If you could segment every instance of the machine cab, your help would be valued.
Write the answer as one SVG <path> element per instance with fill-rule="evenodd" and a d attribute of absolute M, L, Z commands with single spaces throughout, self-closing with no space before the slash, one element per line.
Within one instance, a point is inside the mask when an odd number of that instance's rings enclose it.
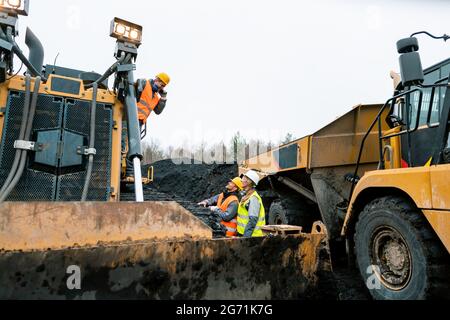
<path fill-rule="evenodd" d="M 398 140 L 401 156 L 398 160 L 398 164 L 394 167 L 419 167 L 424 166 L 433 162 L 433 158 L 437 157 L 436 152 L 441 152 L 441 161 L 435 160 L 440 163 L 449 163 L 449 153 L 450 141 L 448 135 L 448 109 L 445 104 L 447 92 L 447 87 L 443 86 L 439 87 L 429 87 L 427 86 L 442 85 L 448 84 L 448 78 L 450 74 L 450 58 L 424 70 L 424 78 L 423 87 L 410 87 L 404 88 L 404 91 L 418 90 L 404 96 L 398 100 L 387 121 L 393 130 L 403 131 L 405 134 L 399 136 Z"/>

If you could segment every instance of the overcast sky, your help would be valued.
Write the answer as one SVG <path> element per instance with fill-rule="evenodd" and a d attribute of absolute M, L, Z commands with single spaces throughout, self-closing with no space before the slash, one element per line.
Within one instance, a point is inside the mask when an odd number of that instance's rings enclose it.
<path fill-rule="evenodd" d="M 169 73 L 173 81 L 168 88 L 169 100 L 167 110 L 160 116 L 152 115 L 149 121 L 149 135 L 167 146 L 188 143 L 228 141 L 236 130 L 249 137 L 278 140 L 288 131 L 299 137 L 311 134 L 360 103 L 383 103 L 392 93 L 392 83 L 389 78 L 389 70 L 398 70 L 398 55 L 396 51 L 396 41 L 422 29 L 440 35 L 450 32 L 449 18 L 450 1 L 430 0 L 426 1 L 322 0 L 311 1 L 279 0 L 275 1 L 255 0 L 160 0 L 30 0 L 30 16 L 20 20 L 21 37 L 19 42 L 23 44 L 25 27 L 29 26 L 40 38 L 46 50 L 45 63 L 52 64 L 59 52 L 58 65 L 101 73 L 114 62 L 113 56 L 115 41 L 109 37 L 110 20 L 115 16 L 130 20 L 144 26 L 143 44 L 139 51 L 136 78 L 149 78 L 162 71 Z M 450 57 L 450 44 L 420 36 L 422 63 L 428 66 Z"/>

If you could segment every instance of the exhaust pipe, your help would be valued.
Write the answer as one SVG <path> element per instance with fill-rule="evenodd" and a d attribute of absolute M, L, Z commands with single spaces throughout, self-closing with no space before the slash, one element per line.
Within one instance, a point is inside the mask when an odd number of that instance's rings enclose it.
<path fill-rule="evenodd" d="M 29 49 L 29 61 L 40 74 L 42 71 L 44 59 L 44 49 L 42 45 L 42 44 L 38 38 L 31 30 L 32 29 L 27 28 L 26 33 L 25 43 Z M 29 73 L 31 73 L 31 70 L 28 70 Z"/>

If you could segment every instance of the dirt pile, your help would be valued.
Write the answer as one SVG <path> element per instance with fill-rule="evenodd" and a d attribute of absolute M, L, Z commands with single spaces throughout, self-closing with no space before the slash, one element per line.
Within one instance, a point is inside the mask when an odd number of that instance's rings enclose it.
<path fill-rule="evenodd" d="M 165 160 L 152 164 L 154 168 L 154 182 L 150 187 L 164 193 L 174 195 L 195 203 L 220 193 L 226 185 L 228 181 L 238 175 L 238 169 L 237 165 L 213 164 L 214 165 L 198 164 L 176 164 L 182 161 Z M 191 163 L 186 161 L 184 163 Z"/>
<path fill-rule="evenodd" d="M 226 231 L 219 216 L 212 214 L 210 210 L 197 205 L 198 202 L 211 197 L 222 192 L 228 181 L 238 175 L 238 169 L 237 165 L 222 165 L 192 164 L 187 160 L 183 161 L 179 160 L 164 160 L 152 164 L 154 171 L 154 182 L 144 188 L 144 193 L 145 201 L 175 201 L 188 210 L 212 229 L 214 237 L 218 238 L 224 237 Z M 134 201 L 134 188 L 130 186 L 123 191 L 121 197 L 121 201 Z M 147 172 L 148 166 L 143 168 L 143 173 Z"/>

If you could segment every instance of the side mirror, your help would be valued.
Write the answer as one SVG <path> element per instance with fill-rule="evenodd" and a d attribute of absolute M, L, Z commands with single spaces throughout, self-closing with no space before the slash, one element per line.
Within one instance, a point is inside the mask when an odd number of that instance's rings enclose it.
<path fill-rule="evenodd" d="M 419 44 L 417 38 L 411 37 L 400 40 L 397 43 L 397 48 L 400 55 L 399 62 L 400 60 L 400 66 L 402 82 L 404 87 L 409 87 L 419 85 L 424 82 L 424 74 L 423 70 L 420 56 L 418 52 L 419 48 Z"/>

